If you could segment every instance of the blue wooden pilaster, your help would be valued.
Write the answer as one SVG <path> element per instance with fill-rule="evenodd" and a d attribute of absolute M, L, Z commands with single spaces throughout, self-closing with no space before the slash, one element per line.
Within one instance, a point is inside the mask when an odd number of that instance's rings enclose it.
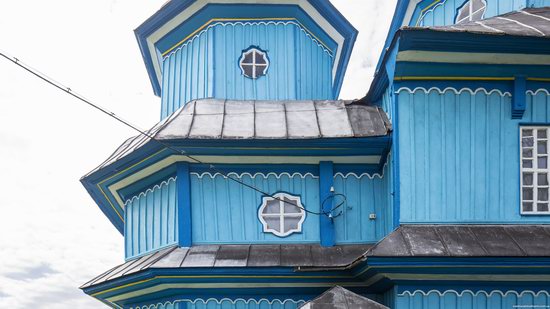
<path fill-rule="evenodd" d="M 527 85 L 525 76 L 516 76 L 514 82 L 513 94 L 512 103 L 512 119 L 521 119 L 526 109 L 526 89 Z"/>
<path fill-rule="evenodd" d="M 320 199 L 322 211 L 329 214 L 333 207 L 333 201 L 330 197 L 332 193 L 331 189 L 334 183 L 334 175 L 333 162 L 329 161 L 320 162 L 319 168 L 320 186 Z M 332 219 L 325 215 L 320 215 L 320 232 L 321 246 L 330 247 L 335 245 L 335 229 Z"/>
<path fill-rule="evenodd" d="M 191 209 L 191 193 L 190 178 L 189 163 L 178 163 L 177 170 L 177 193 L 178 201 L 177 199 L 178 227 L 178 242 L 180 247 L 190 247 L 192 244 L 192 232 Z"/>

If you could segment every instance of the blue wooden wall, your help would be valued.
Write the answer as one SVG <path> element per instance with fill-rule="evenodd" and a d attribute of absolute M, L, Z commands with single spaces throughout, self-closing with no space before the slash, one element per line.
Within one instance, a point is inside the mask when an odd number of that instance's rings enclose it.
<path fill-rule="evenodd" d="M 178 240 L 177 231 L 178 220 L 176 215 L 177 207 L 176 182 L 175 177 L 154 186 L 151 188 L 128 200 L 125 204 L 125 251 L 126 259 L 147 253 L 169 245 L 175 244 Z"/>
<path fill-rule="evenodd" d="M 550 216 L 521 216 L 519 201 L 519 123 L 550 123 L 550 97 L 546 91 L 528 92 L 527 99 L 527 109 L 522 120 L 511 120 L 511 94 L 494 90 L 487 94 L 485 90 L 480 90 L 474 93 L 467 89 L 460 91 L 453 89 L 440 90 L 435 88 L 429 90 L 419 89 L 413 92 L 407 88 L 399 90 L 398 103 L 398 113 L 400 181 L 400 210 L 402 223 L 450 223 L 454 222 L 467 223 L 531 223 L 535 222 L 550 223 Z"/>
<path fill-rule="evenodd" d="M 161 116 L 164 118 L 192 99 L 212 97 L 223 99 L 250 100 L 250 99 L 267 100 L 333 99 L 332 86 L 332 78 L 333 52 L 324 47 L 300 26 L 289 20 L 279 22 L 235 22 L 215 23 L 199 33 L 196 37 L 166 57 L 163 63 L 162 108 Z M 242 51 L 251 46 L 257 46 L 267 51 L 270 63 L 267 75 L 254 80 L 244 77 L 238 64 Z"/>
<path fill-rule="evenodd" d="M 396 309 L 498 309 L 521 308 L 546 308 L 550 306 L 550 294 L 545 291 L 540 292 L 534 291 L 523 291 L 519 292 L 513 291 L 478 291 L 474 292 L 469 290 L 459 291 L 450 290 L 442 292 L 434 291 L 423 292 L 414 290 L 411 292 L 407 291 L 399 294 L 396 299 Z"/>
<path fill-rule="evenodd" d="M 372 175 L 351 173 L 347 174 L 337 173 L 334 178 L 334 184 L 335 192 L 344 194 L 347 199 L 347 204 L 341 216 L 334 219 L 336 242 L 338 244 L 376 242 L 392 231 L 392 213 L 391 176 L 390 165 L 384 167 L 383 175 L 378 174 Z M 377 218 L 373 220 L 369 219 L 369 214 L 375 214 Z"/>
<path fill-rule="evenodd" d="M 318 216 L 307 214 L 303 226 L 302 233 L 295 233 L 282 239 L 270 233 L 263 233 L 262 226 L 258 218 L 258 209 L 262 201 L 262 194 L 243 186 L 220 175 L 207 173 L 191 173 L 192 234 L 194 244 L 252 243 L 318 243 L 320 237 Z M 319 212 L 320 207 L 319 196 L 319 178 L 309 173 L 305 174 L 291 174 L 287 173 L 277 174 L 272 173 L 266 174 L 232 173 L 231 176 L 271 194 L 279 192 L 287 192 L 294 195 L 300 195 L 304 207 L 310 211 Z"/>
<path fill-rule="evenodd" d="M 467 0 L 443 0 L 436 5 L 431 7 L 423 12 L 420 18 L 415 20 L 411 20 L 410 25 L 427 26 L 437 26 L 454 24 L 457 11 L 465 2 Z M 528 6 L 531 7 L 541 7 L 550 5 L 550 0 L 486 0 L 487 4 L 487 8 L 484 17 L 487 18 L 522 9 Z"/>

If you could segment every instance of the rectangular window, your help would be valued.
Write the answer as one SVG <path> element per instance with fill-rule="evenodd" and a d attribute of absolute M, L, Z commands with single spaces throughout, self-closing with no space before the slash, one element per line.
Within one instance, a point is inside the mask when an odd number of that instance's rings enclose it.
<path fill-rule="evenodd" d="M 521 127 L 521 156 L 521 214 L 550 214 L 549 201 L 549 180 L 548 176 L 550 171 L 548 164 L 548 139 L 550 127 L 542 126 L 534 126 L 532 127 Z"/>

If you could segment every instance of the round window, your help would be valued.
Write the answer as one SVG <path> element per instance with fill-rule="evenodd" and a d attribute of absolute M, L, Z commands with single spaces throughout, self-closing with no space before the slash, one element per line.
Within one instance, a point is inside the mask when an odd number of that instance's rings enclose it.
<path fill-rule="evenodd" d="M 267 71 L 269 67 L 269 61 L 266 52 L 256 47 L 251 47 L 244 51 L 239 61 L 239 65 L 244 76 L 252 79 L 256 79 L 267 74 Z"/>

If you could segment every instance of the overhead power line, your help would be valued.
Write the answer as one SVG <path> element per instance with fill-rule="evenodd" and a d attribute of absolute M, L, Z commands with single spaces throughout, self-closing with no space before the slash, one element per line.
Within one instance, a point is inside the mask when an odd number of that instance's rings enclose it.
<path fill-rule="evenodd" d="M 187 154 L 185 150 L 175 148 L 161 140 L 156 139 L 154 136 L 139 128 L 135 125 L 103 107 L 98 105 L 64 85 L 43 73 L 20 61 L 18 58 L 9 56 L 0 50 L 0 56 L 8 60 L 41 80 L 75 98 L 132 129 L 142 135 L 158 143 L 164 147 L 178 154 L 186 157 L 190 160 L 196 163 L 206 165 L 213 171 L 230 180 L 264 195 L 272 198 L 281 202 L 289 204 L 303 210 L 307 213 L 315 215 L 323 215 L 332 218 L 332 212 L 343 206 L 345 202 L 340 203 L 326 213 L 321 208 L 321 212 L 317 212 L 311 211 L 299 205 L 277 197 L 264 191 L 252 185 L 246 183 L 236 178 L 232 177 L 212 164 L 204 162 L 196 158 L 191 155 Z M 322 207 L 328 199 L 332 199 L 334 197 L 331 195 L 321 203 Z"/>

